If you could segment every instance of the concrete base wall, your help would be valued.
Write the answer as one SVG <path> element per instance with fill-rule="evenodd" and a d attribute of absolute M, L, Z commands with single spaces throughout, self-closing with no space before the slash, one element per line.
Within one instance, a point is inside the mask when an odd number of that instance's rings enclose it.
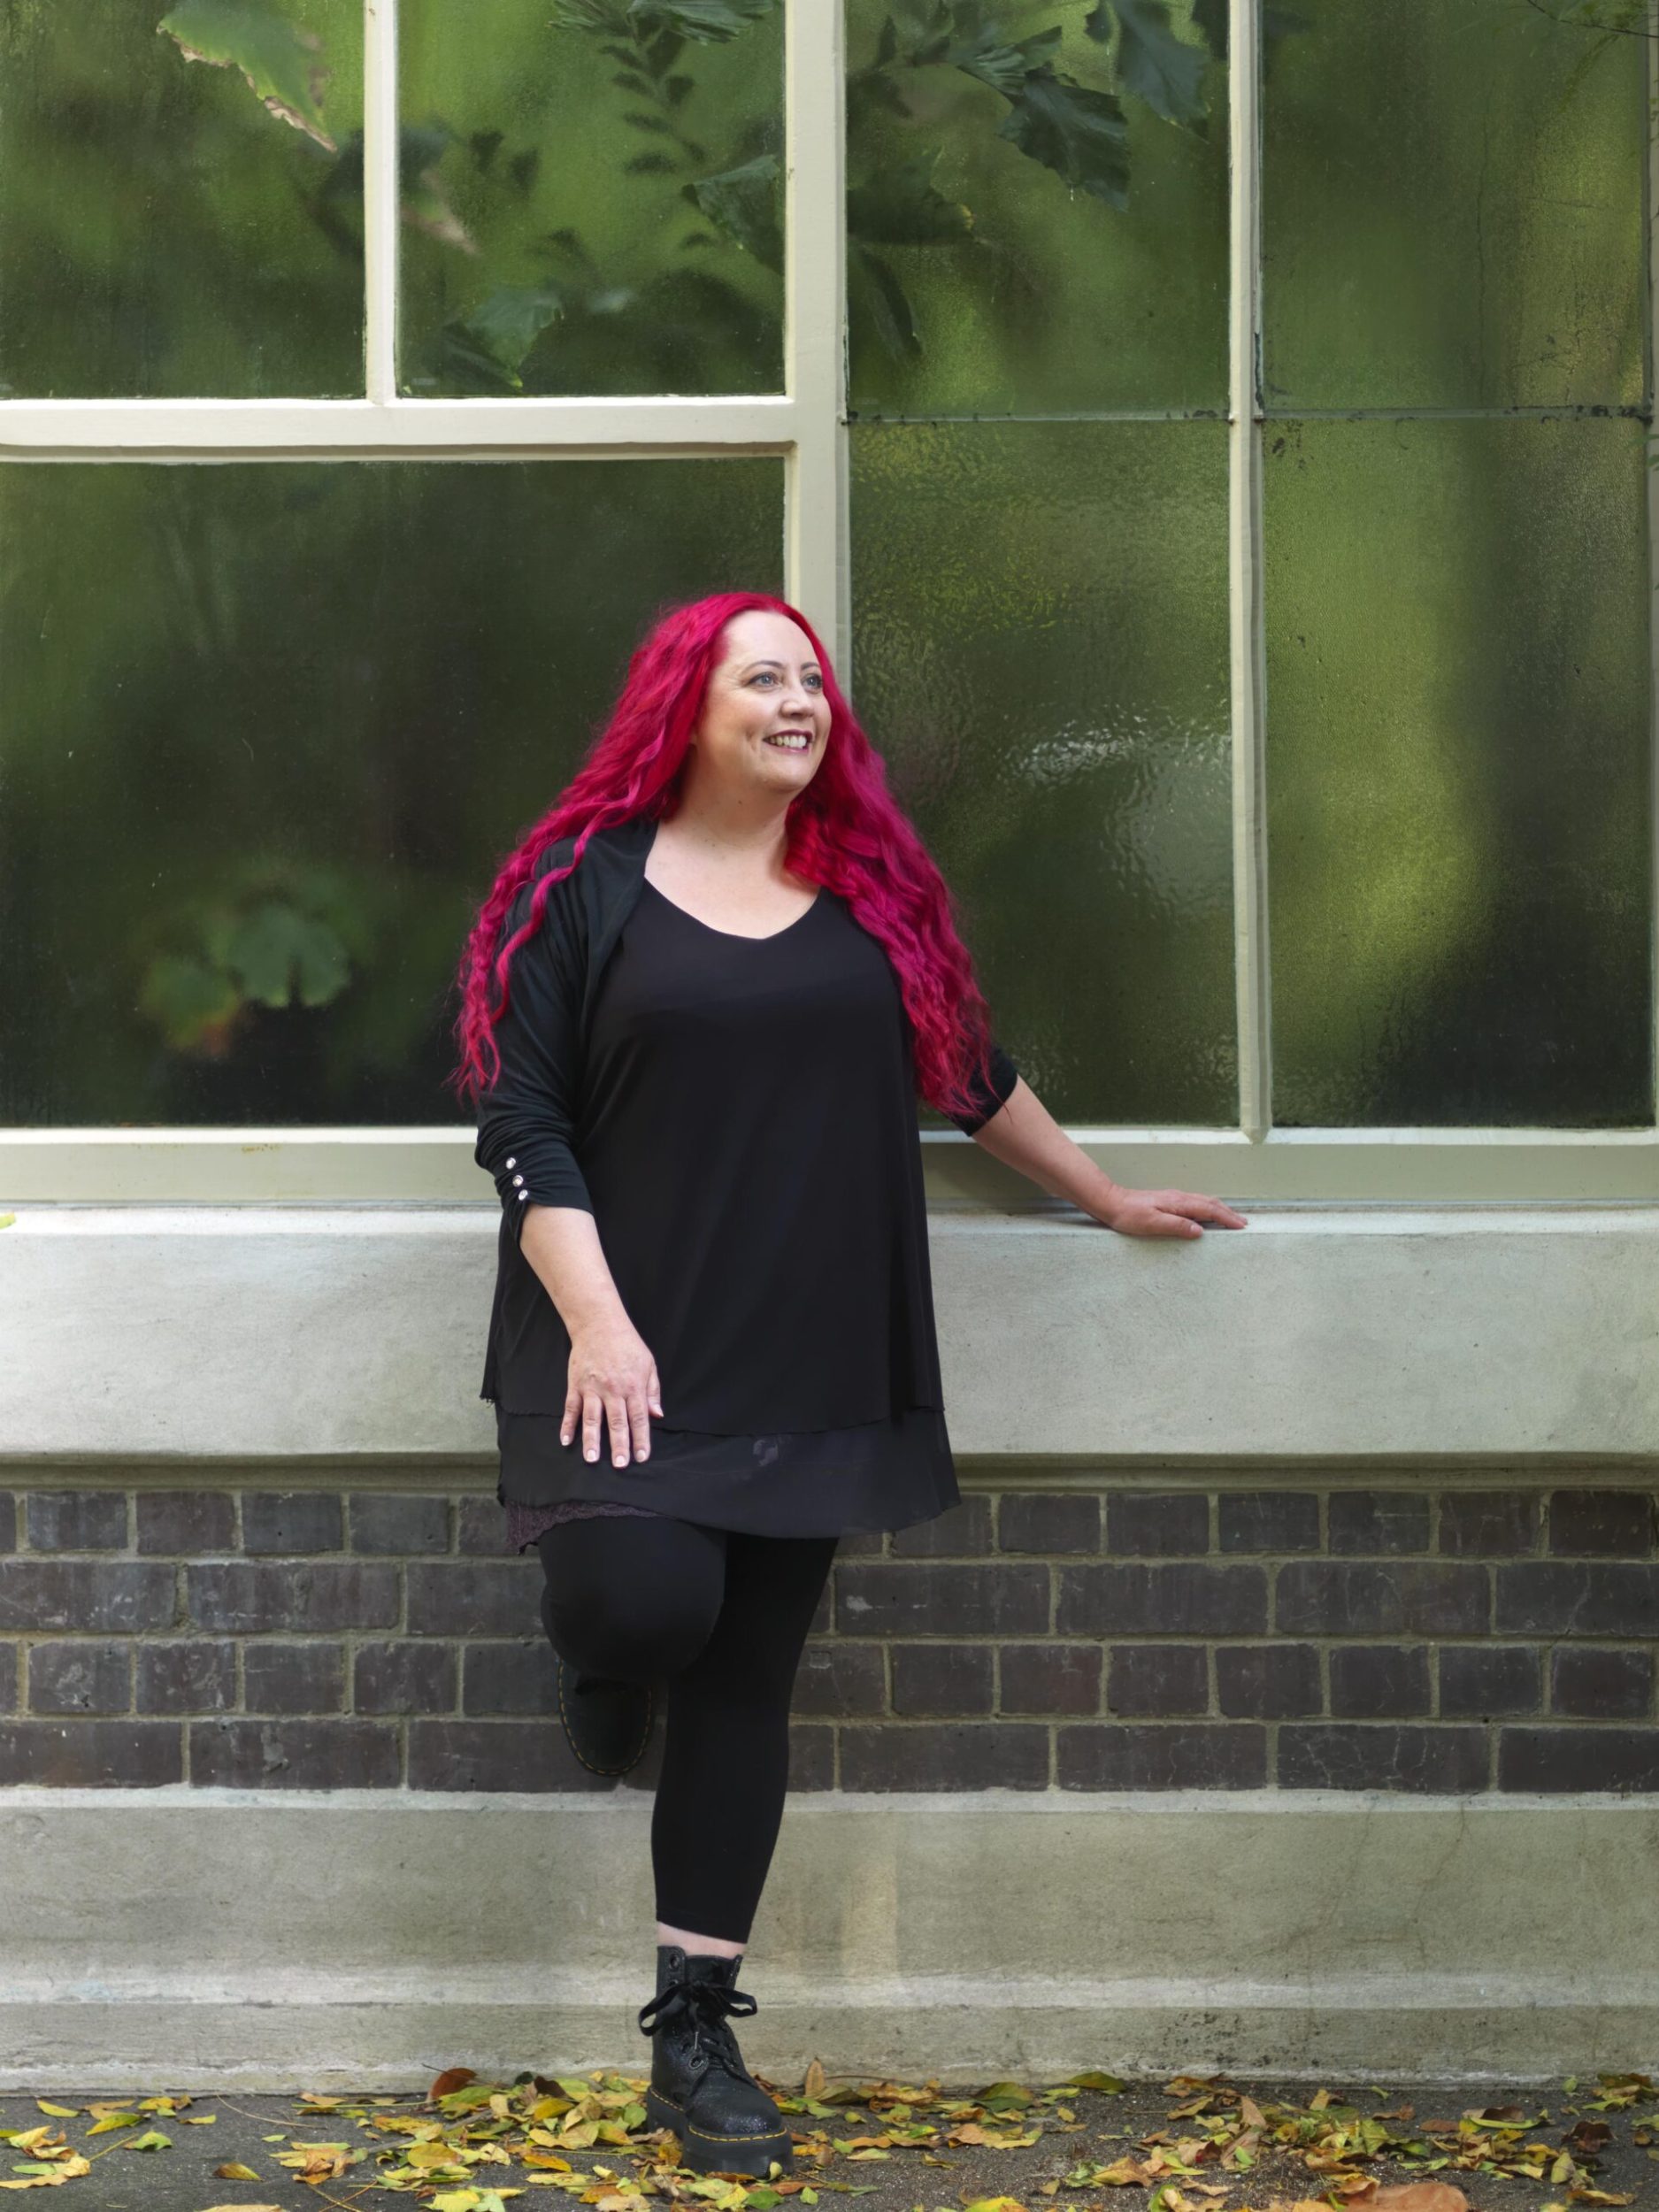
<path fill-rule="evenodd" d="M 791 1800 L 742 1980 L 760 2006 L 742 2040 L 751 2064 L 789 2082 L 816 2056 L 829 2073 L 969 2083 L 1006 2075 L 1055 2078 L 1083 2067 L 1492 2081 L 1631 2068 L 1659 2071 L 1659 1801 L 1406 1800 L 1348 1793 L 1178 1793 L 1063 1800 L 993 1791 L 951 1798 L 895 1795 Z M 0 1800 L 0 2086 L 414 2088 L 457 2062 L 490 2075 L 615 2066 L 644 2072 L 649 2051 L 632 2016 L 650 1992 L 649 1801 L 603 1798 L 178 1791 L 127 1793 L 19 1788 Z"/>

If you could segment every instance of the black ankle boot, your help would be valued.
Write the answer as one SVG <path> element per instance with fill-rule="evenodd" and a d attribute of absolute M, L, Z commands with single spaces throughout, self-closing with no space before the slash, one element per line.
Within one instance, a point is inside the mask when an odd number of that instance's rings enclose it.
<path fill-rule="evenodd" d="M 630 1770 L 643 1755 L 651 1733 L 655 1697 L 648 1686 L 580 1673 L 556 1651 L 557 1709 L 565 1736 L 577 1759 L 590 1771 L 616 1777 Z M 544 1588 L 541 1600 L 542 1624 L 551 1643 L 550 1590 Z"/>
<path fill-rule="evenodd" d="M 748 2016 L 757 2011 L 756 1999 L 734 1986 L 740 1961 L 714 1955 L 689 1954 L 676 1945 L 658 1945 L 657 1994 L 637 2016 L 641 2030 L 654 2038 L 651 2079 L 644 2101 L 651 2126 L 670 2129 L 680 2139 L 682 2164 L 699 2170 L 742 2174 L 764 2181 L 774 2161 L 787 2171 L 793 2167 L 793 2139 L 776 2106 L 748 2072 L 726 2016 Z"/>

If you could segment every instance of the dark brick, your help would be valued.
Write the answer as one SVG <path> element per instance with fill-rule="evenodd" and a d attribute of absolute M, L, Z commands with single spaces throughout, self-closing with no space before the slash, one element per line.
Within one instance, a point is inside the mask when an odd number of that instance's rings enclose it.
<path fill-rule="evenodd" d="M 250 1555 L 308 1555 L 336 1551 L 342 1548 L 342 1500 L 338 1493 L 320 1490 L 282 1493 L 248 1492 L 242 1498 L 242 1548 Z"/>
<path fill-rule="evenodd" d="M 191 1781 L 196 1785 L 253 1788 L 394 1788 L 400 1783 L 397 1726 L 393 1722 L 334 1718 L 319 1719 L 204 1719 L 188 1723 Z"/>
<path fill-rule="evenodd" d="M 846 1531 L 838 1539 L 836 1557 L 881 1556 L 886 1549 L 886 1532 L 881 1531 Z"/>
<path fill-rule="evenodd" d="M 13 1552 L 16 1547 L 17 1514 L 15 1494 L 9 1492 L 0 1492 L 0 1554 Z"/>
<path fill-rule="evenodd" d="M 1439 1793 L 1479 1792 L 1488 1786 L 1489 1732 L 1478 1726 L 1440 1727 L 1379 1723 L 1347 1724 L 1285 1722 L 1279 1731 L 1278 1782 L 1281 1787 L 1403 1790 Z"/>
<path fill-rule="evenodd" d="M 1113 1492 L 1106 1498 L 1106 1551 L 1114 1557 L 1204 1554 L 1210 1550 L 1210 1500 L 1204 1492 Z"/>
<path fill-rule="evenodd" d="M 0 1643 L 0 1713 L 16 1710 L 19 1677 L 18 1647 L 14 1642 Z"/>
<path fill-rule="evenodd" d="M 1114 1647 L 1110 1653 L 1106 1702 L 1108 1712 L 1119 1715 L 1159 1716 L 1202 1714 L 1209 1706 L 1207 1652 L 1203 1646 L 1156 1644 Z"/>
<path fill-rule="evenodd" d="M 463 1665 L 463 1711 L 471 1716 L 550 1715 L 557 1711 L 557 1669 L 553 1652 L 543 1636 L 534 1640 L 472 1644 L 465 1649 Z"/>
<path fill-rule="evenodd" d="M 894 1558 L 925 1559 L 985 1556 L 992 1551 L 992 1499 L 987 1493 L 965 1493 L 955 1505 L 933 1518 L 892 1532 L 890 1550 Z"/>
<path fill-rule="evenodd" d="M 1428 1647 L 1340 1645 L 1330 1653 L 1330 1711 L 1334 1717 L 1354 1719 L 1402 1718 L 1428 1715 L 1432 1707 Z"/>
<path fill-rule="evenodd" d="M 541 1792 L 615 1788 L 615 1778 L 595 1774 L 580 1763 L 561 1731 L 543 1721 L 417 1719 L 409 1721 L 408 1785 L 414 1789 L 494 1792 Z"/>
<path fill-rule="evenodd" d="M 1440 1499 L 1439 1549 L 1444 1555 L 1462 1556 L 1511 1556 L 1536 1550 L 1540 1518 L 1540 1501 L 1536 1494 L 1524 1491 L 1460 1492 L 1444 1493 Z"/>
<path fill-rule="evenodd" d="M 1002 1552 L 1041 1554 L 1098 1552 L 1101 1540 L 1101 1501 L 1094 1493 L 1043 1494 L 1013 1492 L 1000 1497 L 997 1516 L 997 1542 Z"/>
<path fill-rule="evenodd" d="M 546 1582 L 539 1561 L 533 1553 L 523 1560 L 466 1561 L 442 1563 L 412 1563 L 405 1569 L 409 1633 L 450 1637 L 518 1636 L 539 1627 L 541 1594 Z"/>
<path fill-rule="evenodd" d="M 1049 1569 L 1038 1563 L 983 1565 L 862 1562 L 835 1567 L 836 1624 L 841 1632 L 862 1636 L 931 1635 L 1042 1632 L 1049 1626 Z"/>
<path fill-rule="evenodd" d="M 1267 1767 L 1266 1730 L 1249 1724 L 1066 1724 L 1056 1730 L 1056 1774 L 1060 1787 L 1084 1790 L 1183 1788 L 1250 1788 L 1264 1785 Z"/>
<path fill-rule="evenodd" d="M 57 1787 L 150 1787 L 175 1784 L 182 1780 L 182 1747 L 179 1725 L 164 1721 L 91 1719 L 52 1722 L 44 1720 L 0 1722 L 0 1786 L 27 1785 Z"/>
<path fill-rule="evenodd" d="M 28 1706 L 32 1713 L 49 1715 L 83 1713 L 105 1715 L 125 1712 L 131 1707 L 131 1643 L 79 1640 L 65 1642 L 38 1642 L 30 1648 L 27 1663 Z"/>
<path fill-rule="evenodd" d="M 127 1497 L 123 1491 L 92 1490 L 88 1491 L 32 1492 L 26 1494 L 27 1541 L 32 1549 L 42 1552 L 124 1550 L 127 1543 Z"/>
<path fill-rule="evenodd" d="M 1000 1655 L 1000 1707 L 1002 1713 L 1086 1715 L 1098 1714 L 1101 1706 L 1102 1651 L 1099 1644 L 1069 1645 L 1054 1642 L 1002 1646 Z"/>
<path fill-rule="evenodd" d="M 207 1713 L 230 1709 L 235 1703 L 234 1645 L 230 1640 L 198 1640 L 138 1645 L 135 1655 L 135 1703 L 138 1712 L 149 1714 Z"/>
<path fill-rule="evenodd" d="M 1568 1647 L 1556 1649 L 1552 1653 L 1550 1704 L 1552 1713 L 1583 1717 L 1613 1719 L 1644 1719 L 1652 1714 L 1654 1693 L 1654 1657 L 1651 1649 Z"/>
<path fill-rule="evenodd" d="M 792 1709 L 798 1714 L 833 1717 L 856 1717 L 879 1715 L 887 1709 L 887 1697 L 884 1657 L 879 1647 L 829 1641 L 810 1641 L 803 1651 L 795 1680 Z"/>
<path fill-rule="evenodd" d="M 1538 1632 L 1590 1638 L 1648 1640 L 1659 1634 L 1659 1565 L 1635 1563 L 1594 1564 L 1540 1561 L 1497 1567 L 1495 1626 L 1500 1632 Z"/>
<path fill-rule="evenodd" d="M 1375 1564 L 1322 1560 L 1289 1562 L 1276 1571 L 1276 1624 L 1279 1631 L 1294 1634 L 1368 1635 L 1482 1633 L 1487 1627 L 1490 1596 L 1487 1568 L 1475 1563 L 1402 1561 Z"/>
<path fill-rule="evenodd" d="M 178 1556 L 192 1554 L 228 1553 L 236 1549 L 235 1501 L 228 1492 L 188 1491 L 139 1492 L 135 1497 L 136 1548 L 141 1555 Z"/>
<path fill-rule="evenodd" d="M 396 1640 L 359 1646 L 355 1657 L 353 1706 L 363 1714 L 442 1714 L 452 1712 L 457 1703 L 457 1663 L 454 1649 L 437 1643 Z"/>
<path fill-rule="evenodd" d="M 36 1559 L 19 1555 L 0 1559 L 0 1631 L 42 1632 L 58 1630 L 90 1632 L 131 1632 L 166 1628 L 173 1625 L 176 1572 L 170 1564 L 127 1561 L 81 1561 Z"/>
<path fill-rule="evenodd" d="M 1440 1711 L 1442 1718 L 1491 1717 L 1495 1715 L 1534 1713 L 1540 1709 L 1540 1655 L 1536 1646 L 1444 1646 L 1439 1652 Z"/>
<path fill-rule="evenodd" d="M 1550 1728 L 1510 1726 L 1499 1732 L 1498 1784 L 1501 1790 L 1517 1792 L 1659 1793 L 1659 1731 L 1654 1728 L 1574 1727 Z"/>
<path fill-rule="evenodd" d="M 834 1788 L 835 1730 L 829 1725 L 795 1723 L 789 1729 L 787 1789 L 792 1793 L 812 1793 L 826 1791 Z"/>
<path fill-rule="evenodd" d="M 1552 1493 L 1548 1503 L 1548 1549 L 1558 1555 L 1608 1555 L 1646 1558 L 1652 1550 L 1655 1533 L 1655 1501 L 1651 1493 L 1628 1490 L 1562 1490 Z"/>
<path fill-rule="evenodd" d="M 1190 1564 L 1148 1565 L 1124 1563 L 1060 1567 L 1056 1628 L 1060 1634 L 1179 1633 L 1213 1635 L 1261 1633 L 1267 1629 L 1266 1571 L 1260 1566 Z"/>
<path fill-rule="evenodd" d="M 920 1645 L 895 1647 L 893 1652 L 893 1711 L 901 1716 L 989 1716 L 993 1704 L 994 1652 L 988 1645 Z"/>
<path fill-rule="evenodd" d="M 465 1494 L 457 1501 L 456 1518 L 456 1551 L 465 1556 L 511 1558 L 505 1544 L 505 1512 L 494 1495 Z M 534 1563 L 536 1555 L 533 1550 L 521 1555 Z"/>
<path fill-rule="evenodd" d="M 1421 1494 L 1360 1490 L 1332 1493 L 1327 1506 L 1328 1550 L 1333 1554 L 1424 1554 L 1429 1549 L 1430 1508 L 1428 1497 Z"/>
<path fill-rule="evenodd" d="M 1048 1786 L 1049 1758 L 1048 1729 L 1044 1725 L 1005 1722 L 849 1725 L 841 1731 L 841 1786 L 848 1792 L 962 1791 L 996 1787 L 1041 1790 Z"/>
<path fill-rule="evenodd" d="M 1323 1709 L 1317 1648 L 1309 1644 L 1278 1643 L 1217 1647 L 1216 1656 L 1218 1710 L 1225 1717 L 1268 1720 L 1317 1714 Z"/>
<path fill-rule="evenodd" d="M 1319 1549 L 1319 1498 L 1311 1493 L 1279 1491 L 1224 1493 L 1219 1495 L 1219 1549 L 1225 1553 L 1282 1553 Z"/>
<path fill-rule="evenodd" d="M 203 1629 L 242 1632 L 332 1632 L 352 1628 L 385 1628 L 396 1625 L 398 1608 L 397 1569 L 388 1564 L 229 1562 L 189 1565 L 185 1568 L 188 1617 Z"/>
<path fill-rule="evenodd" d="M 397 1494 L 371 1492 L 352 1494 L 349 1502 L 350 1542 L 355 1552 L 403 1556 L 448 1551 L 449 1536 L 449 1500 L 440 1494 Z"/>
<path fill-rule="evenodd" d="M 344 1705 L 344 1649 L 340 1644 L 319 1641 L 260 1643 L 250 1641 L 243 1647 L 243 1709 L 251 1714 L 337 1714 Z"/>

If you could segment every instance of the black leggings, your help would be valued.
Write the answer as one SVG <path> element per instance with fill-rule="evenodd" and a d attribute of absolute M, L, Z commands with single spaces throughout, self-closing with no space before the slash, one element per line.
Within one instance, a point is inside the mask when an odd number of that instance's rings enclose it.
<path fill-rule="evenodd" d="M 664 1924 L 699 1935 L 747 1944 L 781 1822 L 788 1766 L 788 1719 L 793 1685 L 805 1640 L 837 1548 L 836 1537 L 771 1537 L 733 1532 L 657 1516 L 574 1518 L 545 1530 L 537 1545 L 547 1578 L 541 1619 L 556 1651 L 579 1672 L 657 1686 L 665 1692 L 664 1750 L 650 1829 L 657 1917 Z"/>

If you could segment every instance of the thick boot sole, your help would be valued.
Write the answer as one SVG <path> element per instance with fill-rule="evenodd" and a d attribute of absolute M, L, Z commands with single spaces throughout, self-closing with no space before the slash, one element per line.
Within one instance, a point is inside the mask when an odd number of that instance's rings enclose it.
<path fill-rule="evenodd" d="M 683 2111 L 654 2089 L 647 2087 L 644 2100 L 649 2127 L 671 2130 L 681 2144 L 681 2163 L 696 2171 L 739 2173 L 764 2182 L 772 2162 L 778 2162 L 787 2174 L 794 2166 L 793 2138 L 787 2127 L 774 2135 L 713 2135 L 693 2127 Z"/>

